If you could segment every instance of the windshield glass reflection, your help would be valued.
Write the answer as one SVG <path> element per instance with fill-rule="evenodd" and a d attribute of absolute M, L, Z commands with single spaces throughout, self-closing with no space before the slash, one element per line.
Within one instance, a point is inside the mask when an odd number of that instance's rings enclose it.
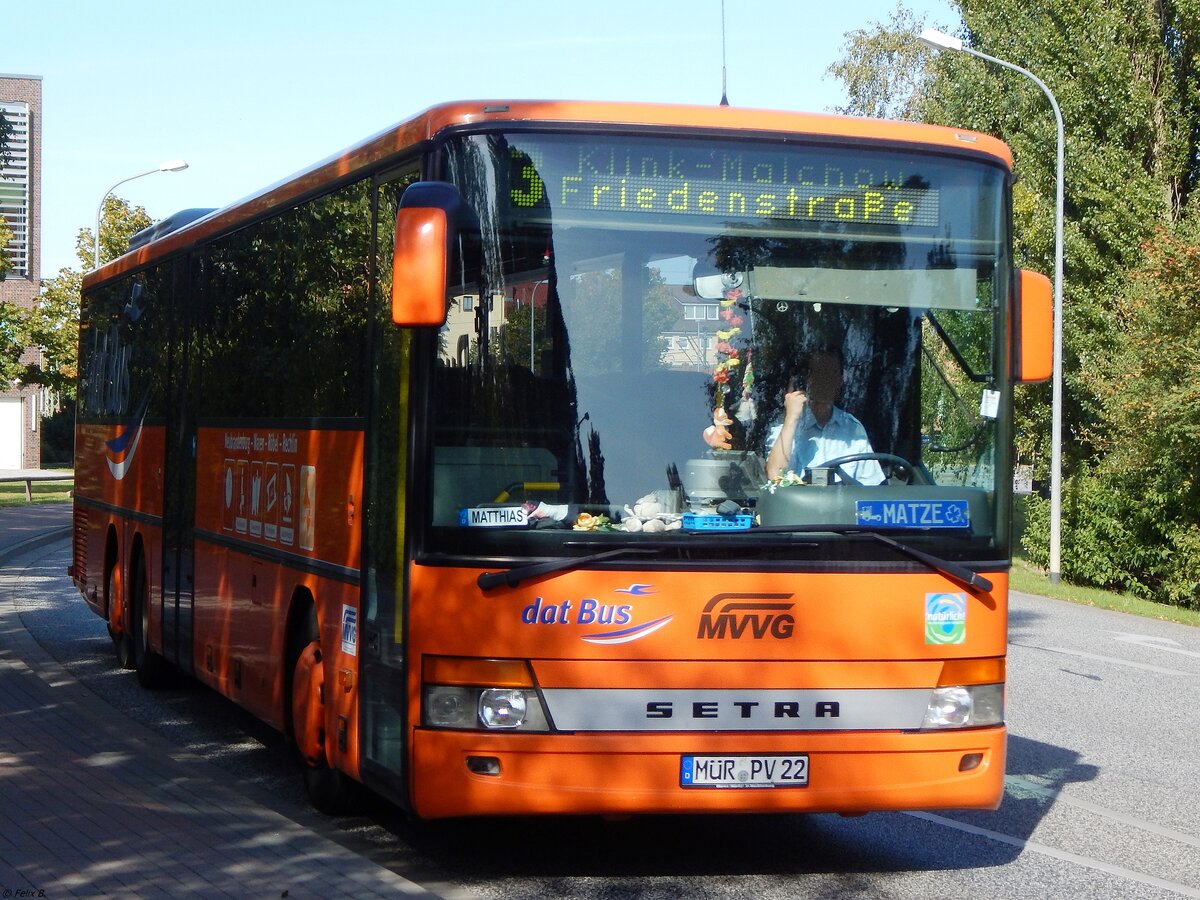
<path fill-rule="evenodd" d="M 447 323 L 440 335 L 434 392 L 432 524 L 460 547 L 471 541 L 510 552 L 546 552 L 545 535 L 585 531 L 629 539 L 708 532 L 741 533 L 762 526 L 829 524 L 909 531 L 953 555 L 997 548 L 1006 515 L 997 503 L 999 411 L 1006 395 L 997 311 L 1006 292 L 1001 171 L 975 162 L 856 150 L 532 135 L 461 138 L 447 148 L 447 169 L 475 217 L 461 238 Z"/>

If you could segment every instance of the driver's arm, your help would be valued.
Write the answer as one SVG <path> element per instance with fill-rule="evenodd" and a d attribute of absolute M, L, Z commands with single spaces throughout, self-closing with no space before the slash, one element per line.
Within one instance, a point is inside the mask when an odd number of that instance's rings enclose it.
<path fill-rule="evenodd" d="M 785 416 L 777 437 L 768 454 L 765 467 L 768 480 L 774 480 L 783 476 L 790 468 L 795 435 L 797 429 L 807 402 L 807 395 L 802 391 L 792 391 L 785 395 L 784 402 Z"/>

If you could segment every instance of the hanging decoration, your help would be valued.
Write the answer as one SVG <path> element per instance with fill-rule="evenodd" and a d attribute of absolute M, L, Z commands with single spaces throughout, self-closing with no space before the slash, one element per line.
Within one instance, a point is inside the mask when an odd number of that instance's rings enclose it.
<path fill-rule="evenodd" d="M 731 437 L 728 427 L 733 422 L 725 406 L 727 390 L 733 376 L 742 365 L 739 351 L 731 342 L 741 331 L 743 319 L 737 312 L 737 302 L 742 296 L 741 287 L 731 287 L 724 292 L 719 315 L 725 326 L 715 333 L 717 361 L 712 374 L 716 387 L 713 412 L 713 424 L 704 430 L 703 437 L 706 443 L 714 449 L 731 449 Z M 743 386 L 739 408 L 739 420 L 742 406 L 748 398 L 745 382 L 745 375 L 753 376 L 748 369 L 743 377 Z"/>

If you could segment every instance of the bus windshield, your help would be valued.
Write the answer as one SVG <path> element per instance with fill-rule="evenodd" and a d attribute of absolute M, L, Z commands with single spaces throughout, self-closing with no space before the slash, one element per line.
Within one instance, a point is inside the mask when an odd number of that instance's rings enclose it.
<path fill-rule="evenodd" d="M 438 364 L 430 399 L 429 547 L 446 553 L 522 557 L 584 552 L 606 542 L 691 542 L 701 555 L 723 545 L 783 555 L 822 554 L 836 542 L 840 559 L 880 554 L 876 542 L 850 540 L 856 530 L 877 530 L 953 559 L 1002 559 L 1009 552 L 1005 473 L 1009 466 L 1007 343 L 1004 303 L 1010 284 L 1004 169 L 980 159 L 904 147 L 695 138 L 510 132 L 455 137 L 445 144 L 440 164 L 465 201 L 446 322 L 437 339 Z M 805 402 L 794 434 L 783 427 L 798 392 Z"/>

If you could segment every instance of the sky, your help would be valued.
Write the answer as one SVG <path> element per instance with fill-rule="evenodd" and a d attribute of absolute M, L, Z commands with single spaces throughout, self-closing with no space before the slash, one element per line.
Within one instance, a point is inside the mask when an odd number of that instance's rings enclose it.
<path fill-rule="evenodd" d="M 172 159 L 185 159 L 189 169 L 137 178 L 114 192 L 158 220 L 187 207 L 222 207 L 300 171 L 439 102 L 454 100 L 571 99 L 716 104 L 722 89 L 722 0 L 610 0 L 584 4 L 569 0 L 440 0 L 183 0 L 174 4 L 145 0 L 35 0 L 7 18 L 11 31 L 0 44 L 0 73 L 42 77 L 42 278 L 54 277 L 62 267 L 79 268 L 75 245 L 80 228 L 93 229 L 98 203 L 111 184 Z M 889 21 L 899 0 L 724 0 L 728 100 L 734 106 L 834 113 L 846 100 L 839 82 L 824 73 L 843 54 L 847 33 Z M 953 31 L 958 20 L 948 0 L 906 0 L 905 5 L 927 24 Z"/>

